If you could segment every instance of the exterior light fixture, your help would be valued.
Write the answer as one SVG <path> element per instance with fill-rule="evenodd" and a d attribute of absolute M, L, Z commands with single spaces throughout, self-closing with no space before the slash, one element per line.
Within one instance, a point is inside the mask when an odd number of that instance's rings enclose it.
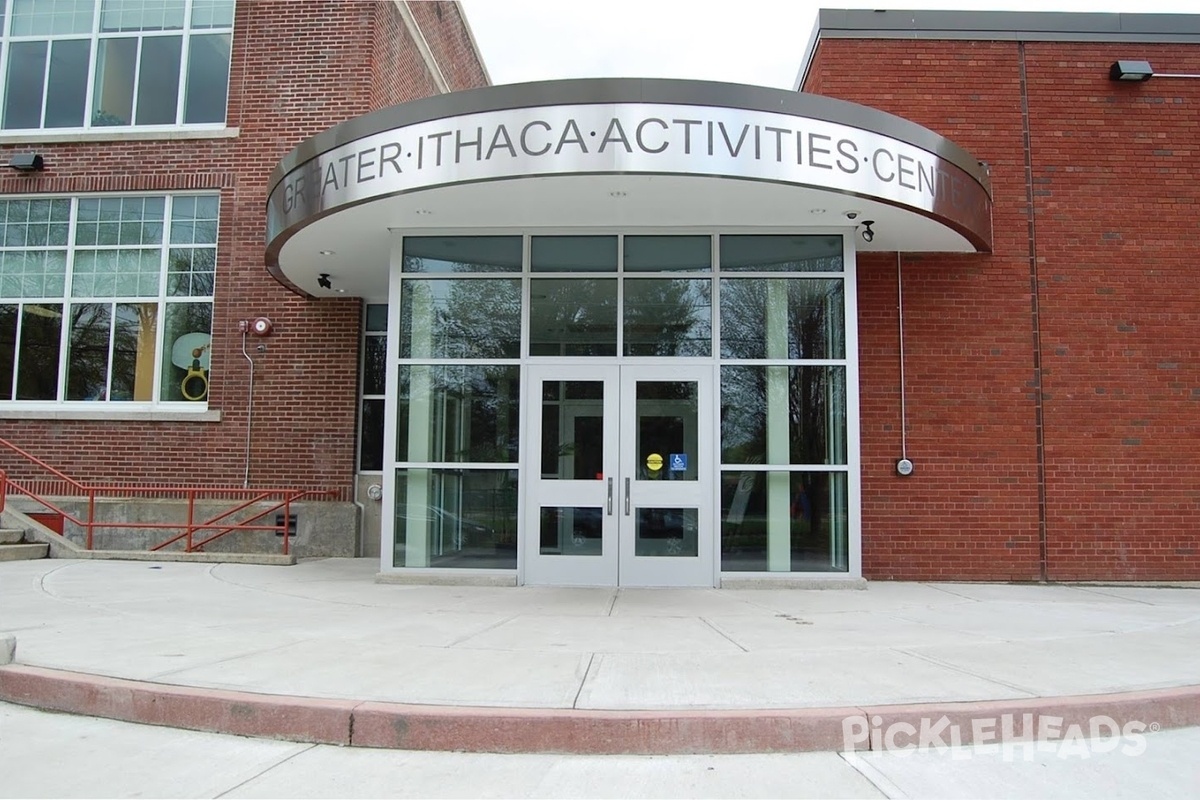
<path fill-rule="evenodd" d="M 1122 60 L 1114 62 L 1111 66 L 1109 74 L 1110 80 L 1119 81 L 1132 81 L 1137 82 L 1149 80 L 1154 74 L 1153 69 L 1148 61 L 1140 60 Z"/>
<path fill-rule="evenodd" d="M 320 273 L 317 281 L 319 288 L 331 289 L 332 285 L 329 273 Z"/>
<path fill-rule="evenodd" d="M 35 172 L 44 170 L 44 159 L 42 155 L 33 153 L 20 153 L 13 155 L 10 159 L 8 166 L 20 172 Z"/>
<path fill-rule="evenodd" d="M 1183 78 L 1200 79 L 1200 74 L 1164 73 L 1156 73 L 1149 62 L 1144 60 L 1121 60 L 1113 63 L 1110 68 L 1109 76 L 1111 80 L 1118 81 L 1144 82 L 1152 78 Z"/>
<path fill-rule="evenodd" d="M 875 224 L 873 220 L 868 220 L 861 223 L 862 228 L 861 235 L 864 241 L 868 243 L 872 242 L 875 237 L 875 233 L 872 229 L 871 225 Z"/>

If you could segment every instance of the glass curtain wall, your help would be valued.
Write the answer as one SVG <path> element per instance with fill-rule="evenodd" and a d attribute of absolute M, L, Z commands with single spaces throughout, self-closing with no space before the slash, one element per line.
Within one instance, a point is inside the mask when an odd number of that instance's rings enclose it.
<path fill-rule="evenodd" d="M 708 361 L 719 373 L 718 421 L 720 437 L 719 518 L 721 569 L 726 572 L 844 572 L 849 570 L 849 478 L 846 278 L 841 235 L 615 235 L 410 237 L 403 239 L 396 386 L 394 567 L 516 568 L 521 364 L 546 359 L 642 363 L 683 358 Z M 525 468 L 539 470 L 542 453 L 534 452 Z"/>

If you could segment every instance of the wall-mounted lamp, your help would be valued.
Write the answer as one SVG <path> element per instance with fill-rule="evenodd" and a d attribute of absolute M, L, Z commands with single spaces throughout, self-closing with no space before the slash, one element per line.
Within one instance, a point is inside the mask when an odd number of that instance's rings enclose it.
<path fill-rule="evenodd" d="M 331 289 L 332 285 L 329 273 L 321 273 L 318 278 L 317 283 L 320 288 Z"/>
<path fill-rule="evenodd" d="M 1119 81 L 1146 81 L 1155 75 L 1149 61 L 1139 60 L 1121 60 L 1115 62 L 1111 65 L 1109 74 L 1110 80 Z"/>
<path fill-rule="evenodd" d="M 11 156 L 8 166 L 20 172 L 31 172 L 42 171 L 44 168 L 44 160 L 42 155 L 33 153 L 19 153 Z"/>
<path fill-rule="evenodd" d="M 861 235 L 864 241 L 868 243 L 872 242 L 875 236 L 875 234 L 871 227 L 874 223 L 873 219 L 861 223 L 862 228 Z"/>
<path fill-rule="evenodd" d="M 1110 68 L 1109 76 L 1111 80 L 1118 81 L 1144 82 L 1152 78 L 1200 78 L 1200 74 L 1162 73 L 1156 73 L 1149 62 L 1144 60 L 1121 60 L 1113 63 Z"/>

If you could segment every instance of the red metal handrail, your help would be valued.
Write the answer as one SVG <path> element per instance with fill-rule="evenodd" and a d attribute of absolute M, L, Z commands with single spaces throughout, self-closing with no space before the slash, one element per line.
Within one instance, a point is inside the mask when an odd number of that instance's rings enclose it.
<path fill-rule="evenodd" d="M 8 493 L 10 489 L 31 499 L 85 530 L 85 549 L 94 550 L 94 530 L 105 528 L 115 528 L 161 530 L 177 530 L 181 532 L 149 549 L 157 551 L 186 538 L 184 552 L 199 552 L 206 545 L 234 531 L 273 530 L 282 534 L 284 556 L 290 553 L 290 514 L 291 504 L 305 497 L 327 497 L 335 495 L 335 491 L 304 489 L 270 489 L 241 487 L 191 486 L 156 484 L 141 486 L 87 486 L 71 478 L 42 460 L 8 441 L 0 438 L 0 445 L 31 463 L 49 472 L 78 495 L 87 498 L 87 519 L 81 519 L 51 502 L 34 486 L 42 481 L 16 481 L 10 478 L 5 470 L 0 469 L 0 514 L 4 510 Z M 95 520 L 96 499 L 114 495 L 120 497 L 182 498 L 187 500 L 187 523 L 101 522 Z M 241 503 L 198 524 L 195 520 L 196 500 L 209 499 L 242 499 Z M 259 502 L 274 502 L 272 506 L 236 523 L 227 521 L 229 517 Z M 268 525 L 251 524 L 282 508 L 284 512 L 280 523 Z M 203 531 L 215 531 L 197 542 L 196 535 Z"/>

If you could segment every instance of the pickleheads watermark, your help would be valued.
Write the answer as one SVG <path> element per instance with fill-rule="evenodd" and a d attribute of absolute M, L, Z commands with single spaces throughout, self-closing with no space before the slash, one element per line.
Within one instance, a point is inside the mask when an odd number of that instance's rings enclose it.
<path fill-rule="evenodd" d="M 977 751 L 1000 752 L 1006 760 L 1031 759 L 1040 754 L 1051 754 L 1060 759 L 1086 759 L 1095 754 L 1115 752 L 1134 757 L 1144 754 L 1147 744 L 1145 733 L 1159 731 L 1159 724 L 1132 720 L 1120 723 L 1108 715 L 1094 715 L 1085 722 L 1068 722 L 1061 716 L 1030 713 L 971 718 L 965 721 L 954 722 L 946 715 L 909 720 L 887 721 L 880 715 L 846 717 L 843 721 L 843 751 L 868 751 L 908 754 L 925 749 L 949 751 L 953 758 L 968 759 Z"/>

